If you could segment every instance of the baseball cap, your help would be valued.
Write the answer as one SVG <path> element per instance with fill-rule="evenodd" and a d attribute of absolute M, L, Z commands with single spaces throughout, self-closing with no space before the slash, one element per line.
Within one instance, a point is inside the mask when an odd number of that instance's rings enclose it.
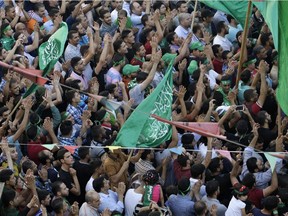
<path fill-rule="evenodd" d="M 125 76 L 132 74 L 130 73 L 134 73 L 137 72 L 140 68 L 140 66 L 139 65 L 135 65 L 127 64 L 127 66 L 126 64 L 122 70 L 123 75 L 127 75 Z"/>
<path fill-rule="evenodd" d="M 188 67 L 188 71 L 189 75 L 191 75 L 195 72 L 194 71 L 198 69 L 198 65 L 197 61 L 193 60 L 192 60 L 189 65 Z"/>
<path fill-rule="evenodd" d="M 203 51 L 204 49 L 204 47 L 201 42 L 197 41 L 198 42 L 194 42 L 190 45 L 189 49 L 192 50 L 196 50 Z"/>

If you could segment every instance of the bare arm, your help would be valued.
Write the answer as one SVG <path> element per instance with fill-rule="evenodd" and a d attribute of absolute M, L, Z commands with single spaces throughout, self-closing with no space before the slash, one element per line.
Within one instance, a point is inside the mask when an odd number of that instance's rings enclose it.
<path fill-rule="evenodd" d="M 262 107 L 266 99 L 268 87 L 267 88 L 266 77 L 266 71 L 269 69 L 268 66 L 265 61 L 261 60 L 263 61 L 260 62 L 259 69 L 261 80 L 260 94 L 258 99 L 257 102 L 261 107 Z"/>

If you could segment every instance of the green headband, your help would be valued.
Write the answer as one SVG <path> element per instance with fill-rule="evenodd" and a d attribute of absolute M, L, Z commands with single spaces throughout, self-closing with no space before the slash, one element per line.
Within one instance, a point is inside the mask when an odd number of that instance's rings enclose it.
<path fill-rule="evenodd" d="M 243 64 L 243 67 L 248 67 L 248 65 L 256 62 L 255 59 L 253 59 Z"/>
<path fill-rule="evenodd" d="M 121 60 L 117 62 L 113 62 L 113 66 L 118 66 L 119 65 L 124 61 L 126 60 L 124 59 Z"/>
<path fill-rule="evenodd" d="M 2 32 L 2 33 L 6 33 L 7 31 L 11 30 L 11 26 L 9 25 L 3 29 Z"/>
<path fill-rule="evenodd" d="M 224 80 L 220 82 L 224 85 L 232 84 L 231 83 L 231 81 L 229 80 Z"/>
<path fill-rule="evenodd" d="M 189 190 L 190 192 L 191 186 L 190 186 L 184 191 L 179 190 L 179 191 L 184 197 L 186 195 Z"/>

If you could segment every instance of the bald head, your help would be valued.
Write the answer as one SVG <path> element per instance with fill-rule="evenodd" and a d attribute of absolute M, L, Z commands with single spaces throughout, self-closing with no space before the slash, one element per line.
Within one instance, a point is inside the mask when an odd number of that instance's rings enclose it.
<path fill-rule="evenodd" d="M 93 203 L 93 201 L 96 201 L 100 199 L 100 197 L 98 193 L 94 190 L 91 190 L 87 192 L 85 196 L 85 198 L 86 202 L 90 204 L 91 203 Z"/>

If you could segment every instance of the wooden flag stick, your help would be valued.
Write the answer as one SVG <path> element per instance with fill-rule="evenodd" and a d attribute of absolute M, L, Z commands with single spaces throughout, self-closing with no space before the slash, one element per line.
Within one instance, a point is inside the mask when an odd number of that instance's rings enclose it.
<path fill-rule="evenodd" d="M 127 162 L 130 162 L 134 149 L 131 149 L 131 150 L 128 157 Z"/>
<path fill-rule="evenodd" d="M 242 68 L 244 57 L 244 52 L 246 48 L 247 36 L 248 32 L 248 28 L 250 16 L 251 8 L 252 1 L 250 0 L 249 0 L 248 4 L 248 8 L 247 10 L 245 24 L 244 31 L 242 35 L 241 49 L 240 54 L 240 58 L 238 66 L 236 82 L 235 86 L 237 90 L 238 88 L 238 84 L 240 79 L 241 71 L 242 73 Z"/>
<path fill-rule="evenodd" d="M 281 109 L 279 104 L 278 102 L 278 107 L 277 111 L 278 111 L 277 115 L 278 127 L 278 135 L 279 137 L 282 133 L 282 129 L 281 131 L 282 127 L 281 114 Z"/>
<path fill-rule="evenodd" d="M 191 30 L 193 34 L 193 29 L 195 18 L 197 8 L 198 0 L 195 0 L 194 10 L 193 13 L 191 25 Z"/>

